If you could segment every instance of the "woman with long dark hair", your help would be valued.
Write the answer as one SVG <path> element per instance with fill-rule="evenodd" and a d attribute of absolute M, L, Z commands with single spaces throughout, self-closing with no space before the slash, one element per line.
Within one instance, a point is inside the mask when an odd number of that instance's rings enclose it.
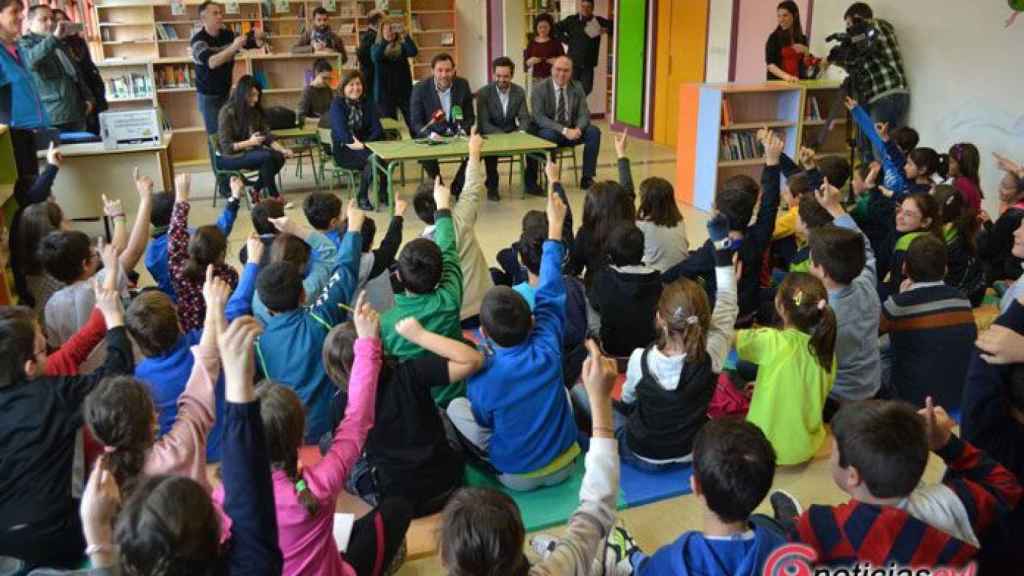
<path fill-rule="evenodd" d="M 364 143 L 383 139 L 383 130 L 375 107 L 364 95 L 363 75 L 357 70 L 348 70 L 343 75 L 329 112 L 332 138 L 332 149 L 336 164 L 347 169 L 360 171 L 362 175 L 358 192 L 358 203 L 361 210 L 374 210 L 367 195 L 373 179 L 373 169 L 370 160 L 372 154 Z M 378 200 L 381 205 L 386 205 L 388 201 L 385 178 L 379 178 Z"/>
<path fill-rule="evenodd" d="M 229 170 L 260 170 L 258 190 L 266 190 L 267 194 L 274 197 L 280 196 L 276 184 L 276 176 L 283 167 L 286 159 L 293 158 L 293 153 L 274 139 L 260 102 L 262 90 L 252 75 L 245 75 L 239 79 L 228 101 L 219 113 L 219 146 L 221 153 L 219 164 L 221 168 Z"/>
<path fill-rule="evenodd" d="M 777 8 L 778 27 L 769 37 L 766 43 L 766 59 L 767 69 L 766 74 L 768 80 L 783 80 L 791 82 L 797 81 L 804 77 L 806 72 L 804 62 L 804 57 L 809 54 L 808 40 L 803 30 L 798 6 L 794 1 L 788 0 L 780 3 Z"/>

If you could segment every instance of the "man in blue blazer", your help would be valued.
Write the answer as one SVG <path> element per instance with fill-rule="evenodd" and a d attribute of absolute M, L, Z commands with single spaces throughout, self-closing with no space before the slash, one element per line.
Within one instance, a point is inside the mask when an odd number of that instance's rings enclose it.
<path fill-rule="evenodd" d="M 429 137 L 433 134 L 440 136 L 468 135 L 475 122 L 475 117 L 472 91 L 466 80 L 455 76 L 455 64 L 451 54 L 439 53 L 431 61 L 432 77 L 420 81 L 414 86 L 410 105 L 412 134 L 413 139 Z M 457 196 L 462 187 L 466 165 L 465 159 L 461 164 L 451 186 L 452 193 Z M 440 173 L 438 162 L 433 160 L 421 162 L 431 180 L 435 179 Z"/>

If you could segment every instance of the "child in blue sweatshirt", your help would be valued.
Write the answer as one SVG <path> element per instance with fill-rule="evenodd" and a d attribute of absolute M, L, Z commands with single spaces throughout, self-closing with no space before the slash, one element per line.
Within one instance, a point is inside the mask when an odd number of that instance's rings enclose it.
<path fill-rule="evenodd" d="M 690 481 L 694 493 L 705 510 L 704 531 L 686 532 L 674 542 L 664 546 L 649 556 L 640 551 L 622 528 L 616 528 L 609 543 L 622 556 L 627 556 L 637 576 L 760 576 L 765 563 L 772 551 L 786 543 L 784 535 L 776 528 L 751 518 L 752 513 L 768 493 L 773 481 L 776 460 L 772 446 L 757 426 L 742 420 L 720 419 L 708 422 L 696 436 L 693 453 L 693 474 Z"/>
<path fill-rule="evenodd" d="M 144 258 L 145 266 L 161 291 L 171 297 L 172 301 L 177 302 L 176 294 L 171 281 L 168 252 L 168 233 L 175 197 L 174 192 L 162 192 L 153 195 L 153 207 L 150 214 L 151 236 Z M 244 188 L 244 183 L 239 177 L 231 177 L 231 195 L 227 200 L 223 210 L 216 223 L 217 228 L 227 237 L 231 234 L 240 206 L 240 198 Z"/>
<path fill-rule="evenodd" d="M 134 375 L 148 386 L 156 406 L 159 435 L 167 434 L 175 423 L 178 413 L 178 399 L 185 390 L 193 369 L 194 359 L 191 348 L 199 344 L 203 329 L 181 332 L 175 305 L 169 295 L 160 290 L 146 290 L 133 300 L 126 313 L 126 327 L 143 359 L 136 366 Z M 251 313 L 251 303 L 259 267 L 257 258 L 246 265 L 238 284 L 225 308 L 225 317 L 228 321 Z M 206 450 L 208 463 L 220 462 L 224 401 L 224 382 L 221 376 L 215 385 L 216 407 L 216 423 L 210 431 Z M 260 254 L 263 249 L 261 240 L 253 234 L 247 241 L 249 253 Z"/>
<path fill-rule="evenodd" d="M 468 398 L 453 399 L 446 411 L 471 451 L 484 458 L 498 470 L 498 480 L 511 489 L 524 491 L 558 483 L 567 478 L 580 449 L 576 442 L 576 429 L 562 377 L 562 346 L 565 317 L 566 292 L 561 270 L 565 249 L 560 241 L 566 206 L 553 191 L 548 198 L 548 241 L 544 243 L 539 285 L 536 291 L 533 316 L 524 298 L 509 287 L 494 287 L 486 294 L 481 309 L 481 332 L 492 348 L 483 370 L 468 381 Z"/>
<path fill-rule="evenodd" d="M 352 201 L 348 207 L 348 230 L 342 241 L 338 268 L 319 297 L 310 305 L 306 305 L 307 298 L 318 296 L 304 294 L 301 271 L 289 262 L 274 262 L 260 272 L 257 279 L 257 292 L 271 314 L 256 347 L 259 366 L 264 377 L 291 388 L 298 394 L 307 410 L 306 442 L 313 444 L 331 427 L 330 406 L 334 386 L 324 369 L 321 357 L 323 345 L 329 331 L 347 318 L 346 309 L 357 284 L 362 241 L 360 232 L 365 215 Z"/>

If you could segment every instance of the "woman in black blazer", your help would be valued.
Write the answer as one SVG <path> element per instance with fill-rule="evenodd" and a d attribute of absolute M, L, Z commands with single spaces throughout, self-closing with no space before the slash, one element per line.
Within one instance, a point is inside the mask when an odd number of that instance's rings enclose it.
<path fill-rule="evenodd" d="M 799 8 L 795 2 L 791 0 L 780 2 L 777 8 L 777 14 L 778 26 L 769 37 L 766 43 L 766 75 L 768 80 L 783 80 L 791 82 L 797 81 L 806 76 L 804 57 L 810 54 L 808 46 L 808 40 L 803 31 L 800 17 Z"/>
<path fill-rule="evenodd" d="M 333 154 L 337 165 L 344 168 L 361 171 L 362 175 L 358 193 L 358 203 L 361 210 L 374 210 L 368 198 L 368 191 L 374 174 L 370 160 L 371 152 L 363 142 L 382 140 L 383 130 L 374 105 L 364 95 L 363 75 L 357 70 L 347 70 L 343 76 L 329 112 L 331 127 Z M 380 178 L 378 194 L 379 203 L 383 206 L 388 202 L 385 178 Z"/>

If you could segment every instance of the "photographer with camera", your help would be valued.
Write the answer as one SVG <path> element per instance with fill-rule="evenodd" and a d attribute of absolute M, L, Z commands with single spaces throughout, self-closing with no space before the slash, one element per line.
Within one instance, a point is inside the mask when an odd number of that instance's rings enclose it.
<path fill-rule="evenodd" d="M 857 99 L 876 123 L 887 123 L 890 131 L 903 126 L 910 100 L 910 94 L 898 41 L 892 24 L 882 19 L 876 19 L 870 6 L 862 2 L 855 2 L 845 12 L 846 34 L 833 34 L 826 41 L 840 40 L 840 45 L 833 48 L 824 62 L 823 70 L 830 64 L 835 64 L 845 69 L 849 74 L 848 95 Z M 864 163 L 881 158 L 880 152 L 874 152 L 865 134 L 860 134 L 858 146 Z"/>

